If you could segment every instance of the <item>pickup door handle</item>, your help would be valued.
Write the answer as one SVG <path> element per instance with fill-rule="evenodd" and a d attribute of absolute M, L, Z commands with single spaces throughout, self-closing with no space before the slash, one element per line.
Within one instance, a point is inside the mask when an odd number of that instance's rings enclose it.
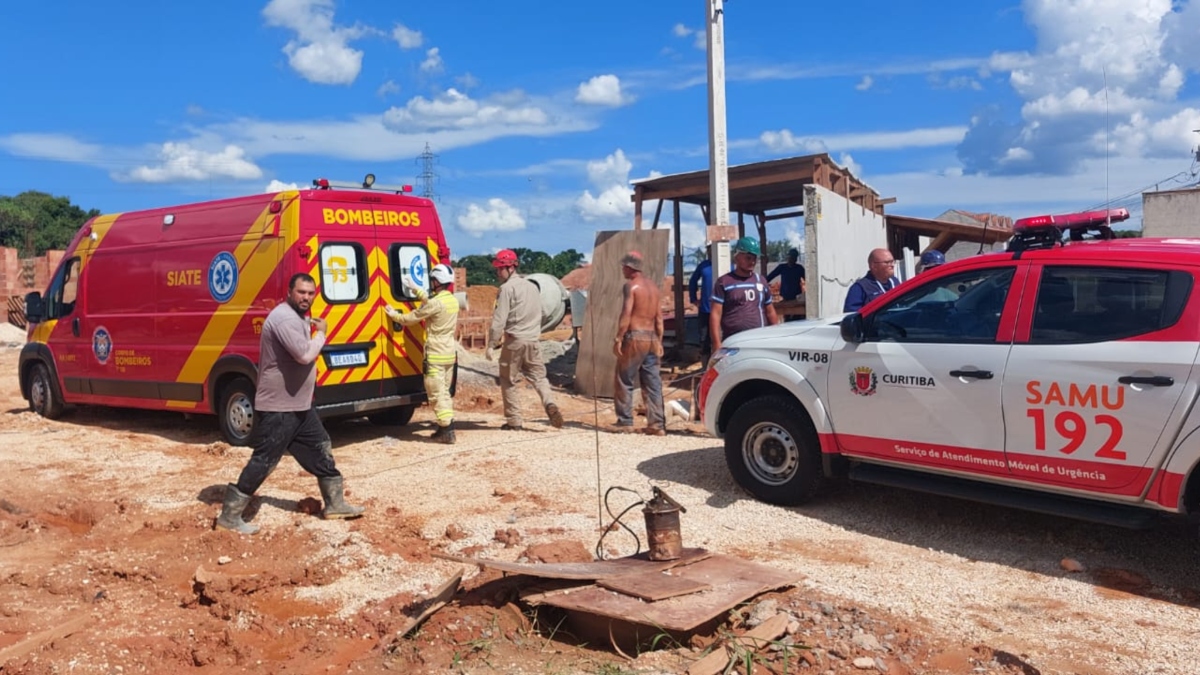
<path fill-rule="evenodd" d="M 952 370 L 949 374 L 953 377 L 974 378 L 987 380 L 991 379 L 995 376 L 992 371 L 984 370 Z"/>
<path fill-rule="evenodd" d="M 72 332 L 75 337 L 79 337 L 81 333 L 80 326 L 80 319 L 77 317 L 72 320 Z"/>
<path fill-rule="evenodd" d="M 1140 384 L 1158 387 L 1168 387 L 1174 385 L 1174 379 L 1169 376 L 1122 376 L 1118 378 L 1118 382 L 1122 384 Z"/>

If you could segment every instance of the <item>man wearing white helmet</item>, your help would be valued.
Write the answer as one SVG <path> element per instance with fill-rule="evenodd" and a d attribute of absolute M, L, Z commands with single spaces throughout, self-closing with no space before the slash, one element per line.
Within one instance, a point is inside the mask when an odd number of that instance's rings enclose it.
<path fill-rule="evenodd" d="M 453 294 L 454 274 L 447 265 L 438 264 L 430 272 L 430 287 L 432 295 L 428 294 L 408 276 L 403 277 L 402 285 L 414 295 L 423 304 L 413 312 L 403 314 L 390 306 L 384 309 L 389 319 L 400 326 L 410 325 L 424 320 L 426 329 L 424 383 L 429 402 L 435 413 L 438 428 L 430 438 L 446 444 L 454 444 L 456 440 L 453 424 L 454 412 L 450 391 L 456 359 L 456 327 L 460 305 Z"/>

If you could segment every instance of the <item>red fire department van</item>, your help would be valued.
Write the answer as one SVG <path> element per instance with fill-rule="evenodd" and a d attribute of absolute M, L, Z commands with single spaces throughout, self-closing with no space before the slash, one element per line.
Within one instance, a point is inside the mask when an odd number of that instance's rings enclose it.
<path fill-rule="evenodd" d="M 298 271 L 311 274 L 319 291 L 310 311 L 328 322 L 327 343 L 317 363 L 315 406 L 324 417 L 366 415 L 375 423 L 405 425 L 425 398 L 422 375 L 424 335 L 422 327 L 393 328 L 385 318 L 384 305 L 402 306 L 414 300 L 401 285 L 406 276 L 426 288 L 430 266 L 449 260 L 449 250 L 433 202 L 407 194 L 412 188 L 376 186 L 370 174 L 361 185 L 315 180 L 312 188 L 96 217 L 83 225 L 70 244 L 44 295 L 32 292 L 25 300 L 30 334 L 19 361 L 19 384 L 33 411 L 52 419 L 62 414 L 65 404 L 89 404 L 216 414 L 223 437 L 233 445 L 246 445 L 251 431 L 261 328 L 269 311 L 286 300 L 289 278 Z"/>

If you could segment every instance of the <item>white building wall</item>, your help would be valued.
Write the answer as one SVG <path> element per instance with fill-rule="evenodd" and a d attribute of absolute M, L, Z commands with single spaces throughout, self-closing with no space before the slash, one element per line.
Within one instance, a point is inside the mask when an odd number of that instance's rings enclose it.
<path fill-rule="evenodd" d="M 1142 233 L 1144 237 L 1200 237 L 1200 189 L 1188 189 L 1143 193 L 1143 224 Z"/>
<path fill-rule="evenodd" d="M 804 189 L 805 233 L 806 248 L 804 257 L 807 277 L 806 314 L 808 319 L 823 318 L 840 314 L 849 287 L 867 272 L 869 252 L 875 248 L 887 248 L 885 218 L 823 187 L 808 185 Z"/>

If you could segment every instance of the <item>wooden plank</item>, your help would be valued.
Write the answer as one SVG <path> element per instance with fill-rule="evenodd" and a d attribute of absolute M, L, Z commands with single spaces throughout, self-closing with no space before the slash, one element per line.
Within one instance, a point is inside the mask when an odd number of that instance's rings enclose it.
<path fill-rule="evenodd" d="M 710 585 L 712 590 L 701 593 L 670 598 L 651 603 L 592 585 L 544 599 L 543 604 L 589 613 L 604 617 L 676 631 L 689 631 L 753 597 L 769 590 L 793 585 L 799 581 L 800 575 L 779 570 L 726 555 L 713 555 L 707 559 L 673 569 L 674 575 Z"/>
<path fill-rule="evenodd" d="M 56 627 L 39 632 L 0 650 L 0 672 L 4 672 L 5 664 L 25 657 L 49 643 L 69 636 L 83 629 L 91 620 L 90 613 L 81 616 L 77 616 Z"/>
<path fill-rule="evenodd" d="M 629 251 L 637 250 L 642 253 L 645 263 L 644 277 L 661 288 L 667 261 L 670 232 L 665 229 L 598 232 L 592 259 L 592 279 L 588 291 L 588 301 L 576 364 L 574 388 L 576 392 L 589 396 L 607 398 L 612 396 L 616 358 L 612 349 L 623 301 L 622 289 L 625 282 L 619 260 Z"/>
<path fill-rule="evenodd" d="M 716 675 L 725 671 L 730 659 L 736 656 L 739 649 L 758 651 L 768 646 L 770 642 L 778 638 L 785 633 L 790 617 L 783 613 L 779 613 L 742 635 L 737 637 L 690 665 L 686 671 L 687 675 Z"/>
<path fill-rule="evenodd" d="M 708 550 L 696 548 L 685 549 L 680 559 L 669 561 L 651 561 L 646 553 L 612 560 L 583 563 L 552 563 L 548 564 L 532 563 L 522 563 L 466 557 L 437 552 L 432 553 L 433 557 L 476 565 L 509 573 L 557 579 L 593 580 L 647 572 L 656 572 L 702 560 L 712 555 Z"/>
<path fill-rule="evenodd" d="M 458 589 L 463 575 L 462 569 L 436 589 L 432 596 L 426 599 L 424 607 L 416 616 L 408 618 L 397 631 L 397 637 L 404 637 L 434 613 L 443 607 L 451 600 Z"/>
<path fill-rule="evenodd" d="M 651 602 L 712 589 L 707 583 L 659 572 L 650 573 L 625 575 L 613 578 L 598 580 L 595 585 Z"/>

